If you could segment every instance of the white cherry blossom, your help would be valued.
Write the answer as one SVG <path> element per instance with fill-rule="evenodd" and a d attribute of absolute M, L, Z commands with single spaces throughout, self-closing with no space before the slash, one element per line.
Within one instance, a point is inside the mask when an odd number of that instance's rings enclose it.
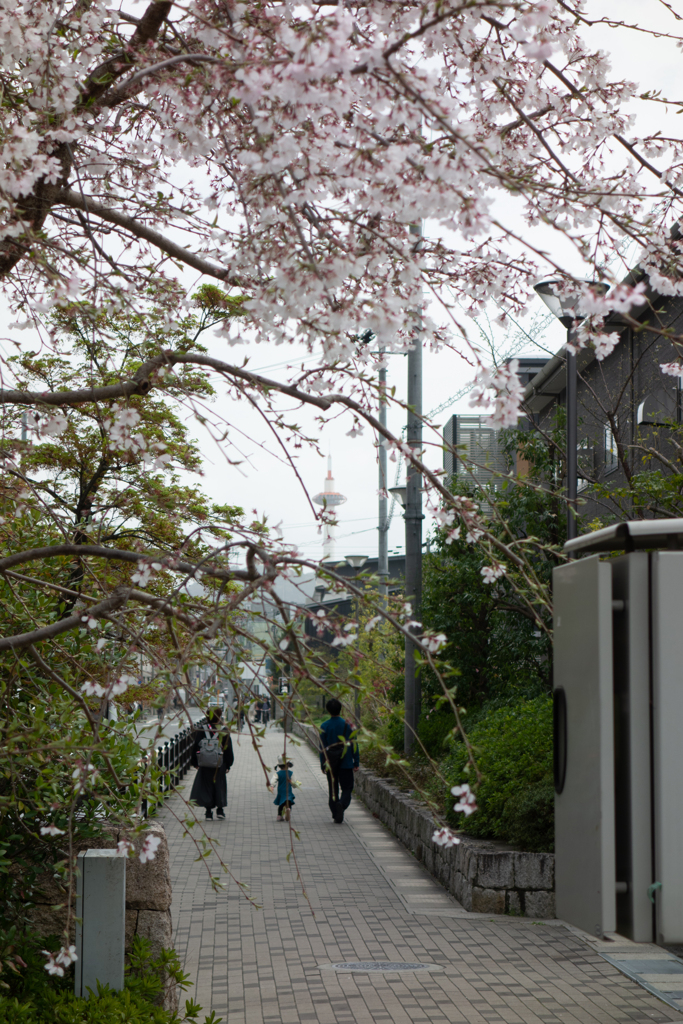
<path fill-rule="evenodd" d="M 142 864 L 155 859 L 157 850 L 161 842 L 161 837 L 154 835 L 148 835 L 144 841 L 139 854 L 139 859 Z"/>

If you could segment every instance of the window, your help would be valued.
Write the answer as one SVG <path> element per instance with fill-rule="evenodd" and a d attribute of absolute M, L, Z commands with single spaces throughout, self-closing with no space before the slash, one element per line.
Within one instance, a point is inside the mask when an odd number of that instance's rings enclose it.
<path fill-rule="evenodd" d="M 604 427 L 604 465 L 606 474 L 612 472 L 618 468 L 618 458 L 617 445 L 612 428 L 609 426 Z"/>

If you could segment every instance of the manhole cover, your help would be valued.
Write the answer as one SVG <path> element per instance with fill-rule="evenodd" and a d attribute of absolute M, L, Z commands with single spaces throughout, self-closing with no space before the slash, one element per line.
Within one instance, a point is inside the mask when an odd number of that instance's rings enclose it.
<path fill-rule="evenodd" d="M 429 972 L 444 970 L 440 965 L 414 962 L 372 961 L 349 961 L 320 965 L 320 969 L 334 970 L 340 972 Z"/>

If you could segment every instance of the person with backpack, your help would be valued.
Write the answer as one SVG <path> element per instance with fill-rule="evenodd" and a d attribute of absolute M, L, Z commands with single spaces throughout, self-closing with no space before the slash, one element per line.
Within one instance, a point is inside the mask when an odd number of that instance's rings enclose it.
<path fill-rule="evenodd" d="M 323 774 L 327 774 L 329 793 L 329 805 L 334 822 L 338 824 L 343 823 L 344 811 L 349 807 L 354 784 L 354 773 L 359 767 L 359 747 L 353 738 L 353 728 L 341 715 L 342 705 L 338 699 L 332 698 L 326 703 L 326 708 L 331 717 L 320 725 L 320 761 Z"/>
<path fill-rule="evenodd" d="M 197 770 L 189 799 L 205 809 L 205 819 L 213 820 L 213 808 L 217 807 L 217 818 L 225 819 L 224 809 L 227 804 L 227 773 L 235 762 L 231 738 L 229 733 L 220 734 L 222 708 L 212 708 L 207 715 L 207 724 L 193 733 L 191 763 Z"/>

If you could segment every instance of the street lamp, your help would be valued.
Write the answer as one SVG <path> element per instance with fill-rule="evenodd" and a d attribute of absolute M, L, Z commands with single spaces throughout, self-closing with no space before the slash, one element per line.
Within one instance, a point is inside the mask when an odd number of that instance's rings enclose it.
<path fill-rule="evenodd" d="M 407 497 L 407 486 L 397 486 L 389 489 L 388 493 L 401 504 L 402 508 L 405 508 Z"/>
<path fill-rule="evenodd" d="M 359 569 L 363 567 L 367 561 L 367 556 L 357 555 L 345 555 L 345 560 L 349 566 L 355 569 Z"/>
<path fill-rule="evenodd" d="M 580 291 L 572 292 L 562 291 L 566 282 L 560 279 L 539 282 L 533 288 L 550 311 L 565 327 L 567 334 L 565 353 L 566 369 L 566 442 L 567 476 L 566 490 L 567 500 L 567 540 L 575 539 L 577 532 L 576 516 L 577 504 L 577 450 L 578 446 L 577 425 L 578 416 L 577 403 L 577 375 L 576 352 L 570 347 L 570 337 L 574 323 L 582 318 L 576 311 L 581 295 Z M 601 282 L 587 282 L 593 291 L 604 295 L 610 286 Z"/>

